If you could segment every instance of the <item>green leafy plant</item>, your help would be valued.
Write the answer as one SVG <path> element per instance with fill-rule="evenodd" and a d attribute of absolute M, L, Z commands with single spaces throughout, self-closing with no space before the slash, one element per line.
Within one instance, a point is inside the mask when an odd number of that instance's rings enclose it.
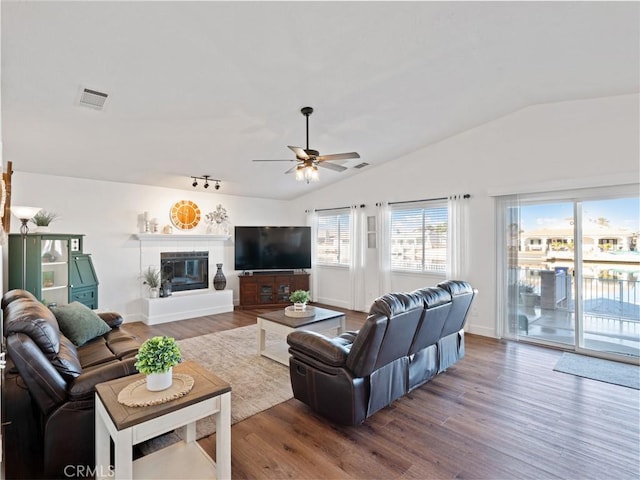
<path fill-rule="evenodd" d="M 151 288 L 159 288 L 161 281 L 161 275 L 160 271 L 150 266 L 149 266 L 143 275 L 144 280 L 143 283 L 147 285 Z"/>
<path fill-rule="evenodd" d="M 170 368 L 181 362 L 181 354 L 178 344 L 174 338 L 165 336 L 156 336 L 146 340 L 140 347 L 136 359 L 135 367 L 140 372 L 144 374 L 161 373 L 167 372 Z"/>
<path fill-rule="evenodd" d="M 57 218 L 58 218 L 58 214 L 52 212 L 48 212 L 45 210 L 40 210 L 30 221 L 37 226 L 49 226 L 49 224 Z"/>
<path fill-rule="evenodd" d="M 289 300 L 294 303 L 306 303 L 311 300 L 310 299 L 310 292 L 303 290 L 296 290 L 289 296 Z"/>

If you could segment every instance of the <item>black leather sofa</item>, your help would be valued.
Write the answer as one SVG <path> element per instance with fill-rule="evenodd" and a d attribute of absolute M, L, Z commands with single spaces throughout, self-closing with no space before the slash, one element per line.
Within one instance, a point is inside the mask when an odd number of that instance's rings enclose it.
<path fill-rule="evenodd" d="M 12 372 L 7 372 L 7 376 L 16 375 L 15 384 L 26 387 L 24 394 L 12 398 L 23 404 L 4 407 L 31 418 L 7 418 L 16 435 L 24 435 L 27 430 L 30 438 L 26 441 L 38 443 L 31 452 L 39 452 L 42 458 L 30 460 L 42 469 L 41 478 L 73 478 L 94 470 L 94 431 L 95 385 L 101 382 L 137 373 L 134 366 L 136 354 L 140 344 L 135 337 L 120 328 L 123 320 L 119 314 L 111 312 L 98 314 L 112 329 L 108 332 L 77 348 L 61 331 L 55 315 L 29 292 L 22 290 L 11 290 L 4 295 L 1 302 L 7 351 Z M 14 440 L 8 435 L 4 441 L 10 443 Z"/>
<path fill-rule="evenodd" d="M 425 383 L 464 357 L 464 327 L 467 315 L 476 292 L 468 282 L 449 280 L 435 286 L 408 293 L 391 293 L 376 299 L 362 328 L 357 332 L 348 332 L 334 338 L 308 331 L 294 331 L 287 336 L 290 356 L 290 375 L 294 397 L 308 405 L 316 412 L 338 424 L 357 425 L 395 400 Z"/>

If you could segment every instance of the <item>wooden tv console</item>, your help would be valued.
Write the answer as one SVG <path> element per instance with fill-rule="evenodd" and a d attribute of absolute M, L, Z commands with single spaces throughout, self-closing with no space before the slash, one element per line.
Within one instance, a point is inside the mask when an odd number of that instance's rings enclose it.
<path fill-rule="evenodd" d="M 292 273 L 284 272 L 264 273 L 260 273 L 246 274 L 239 275 L 239 308 L 281 307 L 291 304 L 289 297 L 292 292 L 296 290 L 309 290 L 309 273 Z"/>

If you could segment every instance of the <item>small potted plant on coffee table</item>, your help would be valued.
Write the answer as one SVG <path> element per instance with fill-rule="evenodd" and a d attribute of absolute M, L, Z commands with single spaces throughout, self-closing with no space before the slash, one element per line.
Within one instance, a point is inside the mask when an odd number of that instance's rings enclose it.
<path fill-rule="evenodd" d="M 146 340 L 140 347 L 136 356 L 135 368 L 141 373 L 147 375 L 146 384 L 148 390 L 153 391 L 160 391 L 169 388 L 172 384 L 172 367 L 181 362 L 181 353 L 178 344 L 174 338 L 165 336 L 156 336 Z"/>
<path fill-rule="evenodd" d="M 289 300 L 294 303 L 294 311 L 306 311 L 306 305 L 310 300 L 310 292 L 303 290 L 296 290 L 290 295 Z"/>

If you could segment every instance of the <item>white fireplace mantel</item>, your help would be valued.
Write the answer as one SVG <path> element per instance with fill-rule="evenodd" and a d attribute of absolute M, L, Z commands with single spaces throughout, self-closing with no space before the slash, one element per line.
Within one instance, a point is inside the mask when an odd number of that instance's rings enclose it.
<path fill-rule="evenodd" d="M 230 235 L 193 234 L 173 234 L 151 233 L 139 233 L 133 234 L 133 238 L 142 242 L 145 241 L 192 241 L 196 240 L 213 241 L 224 241 L 230 238 Z"/>

